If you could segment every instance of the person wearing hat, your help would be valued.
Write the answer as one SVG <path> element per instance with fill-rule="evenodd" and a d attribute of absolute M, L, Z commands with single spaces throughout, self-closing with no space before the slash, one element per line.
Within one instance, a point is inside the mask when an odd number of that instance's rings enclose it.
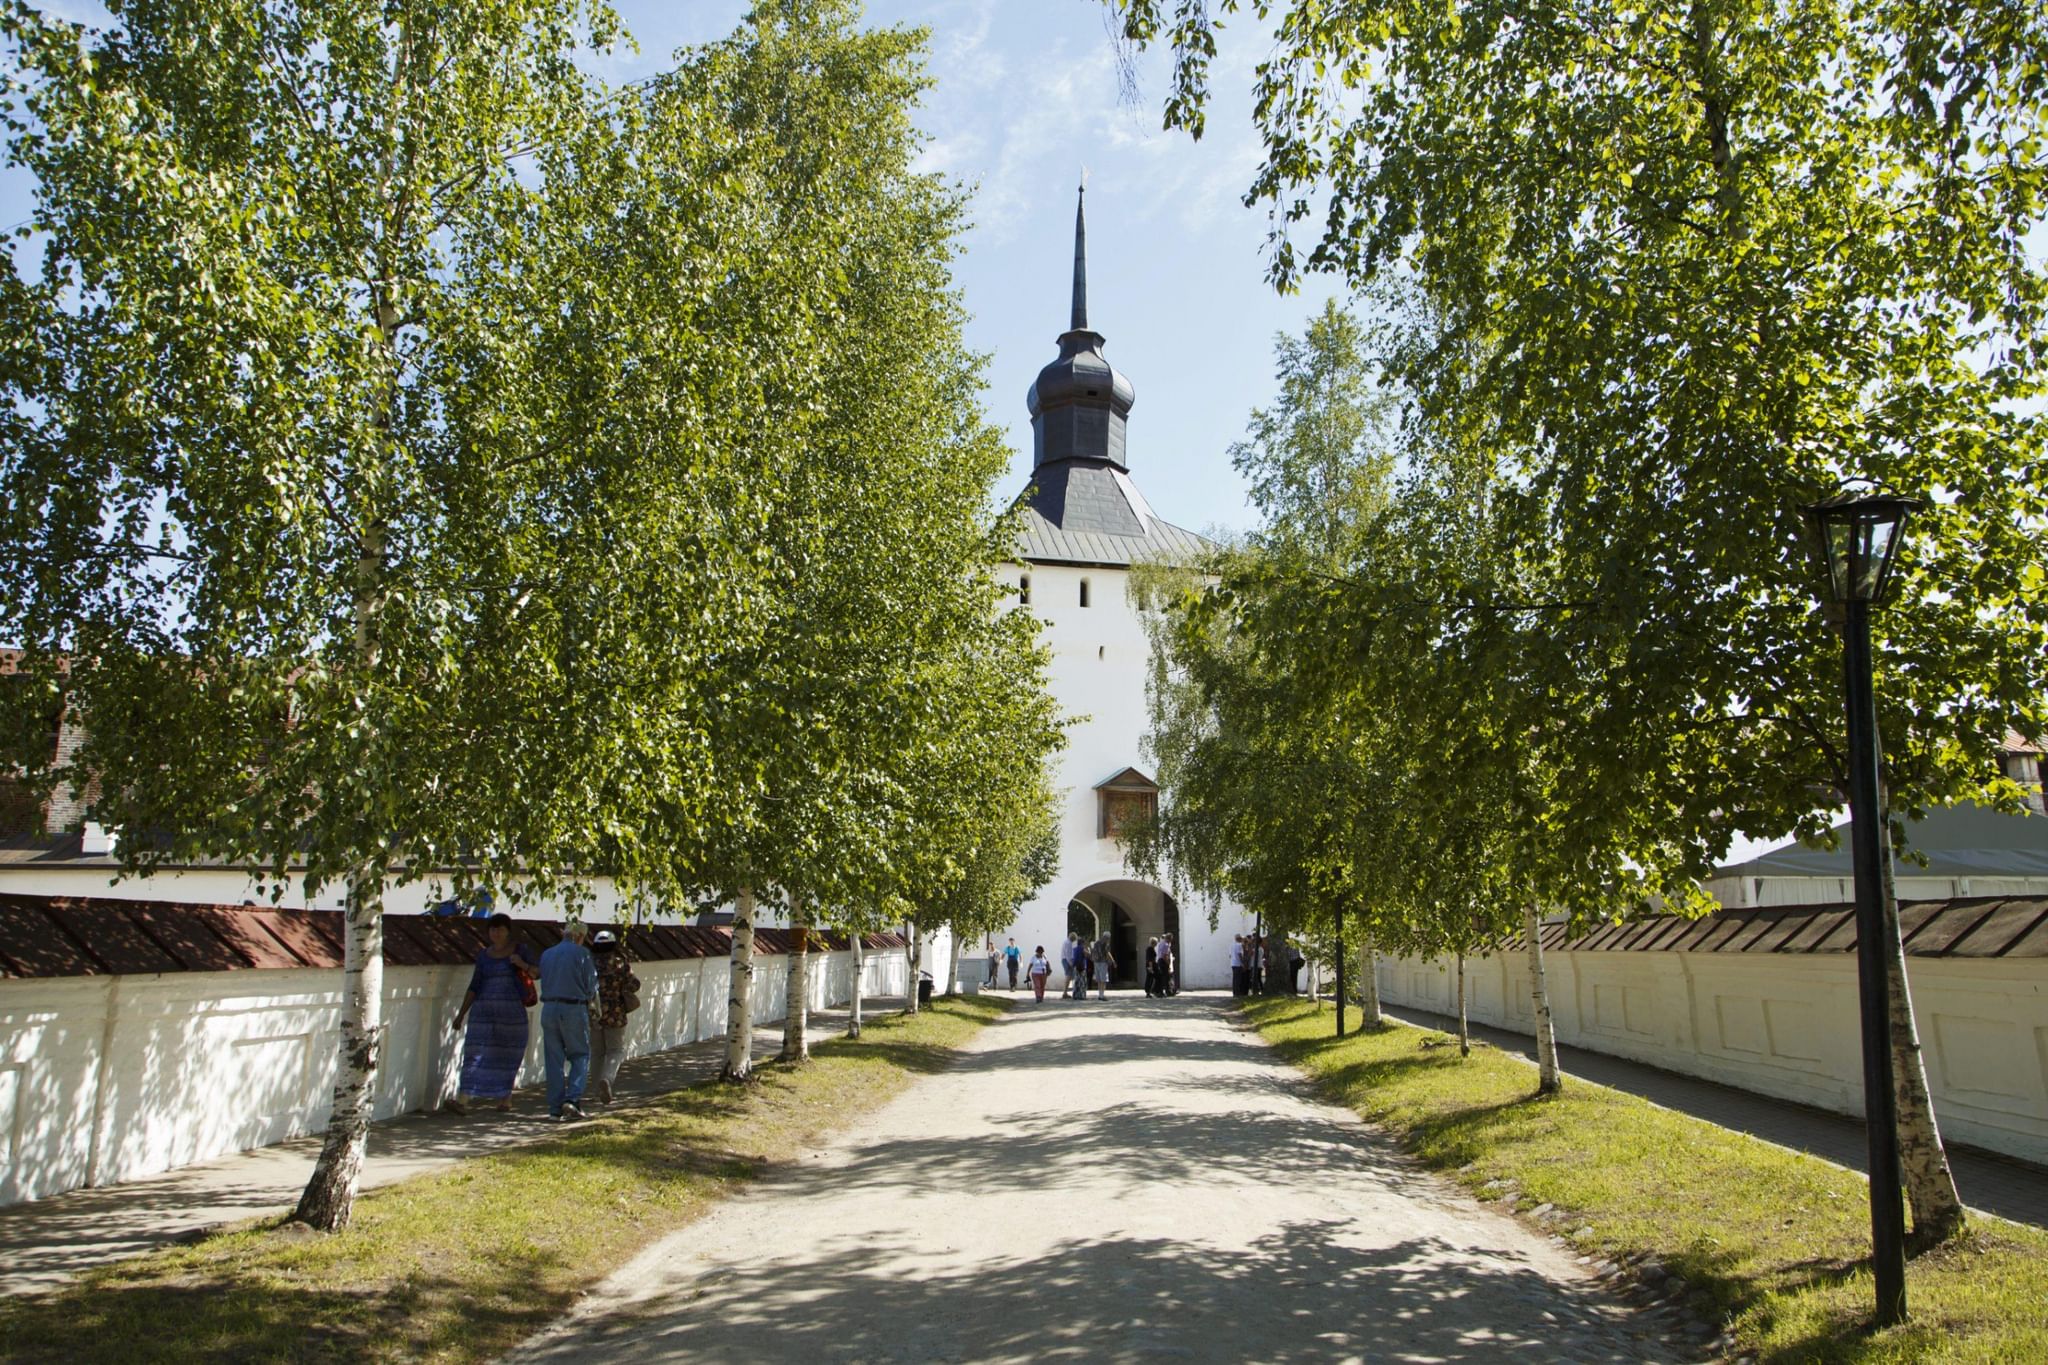
<path fill-rule="evenodd" d="M 551 1120 L 583 1119 L 581 1106 L 588 1075 L 590 1056 L 590 1008 L 599 996 L 595 962 L 585 943 L 587 928 L 580 920 L 572 919 L 565 924 L 563 938 L 540 956 L 539 990 L 548 1111 Z"/>
<path fill-rule="evenodd" d="M 625 1033 L 629 1013 L 638 1007 L 639 978 L 632 972 L 626 947 L 612 930 L 599 930 L 593 935 L 590 946 L 596 964 L 598 980 L 598 1001 L 591 1006 L 591 1087 L 599 1104 L 611 1104 L 618 1072 L 625 1057 Z"/>

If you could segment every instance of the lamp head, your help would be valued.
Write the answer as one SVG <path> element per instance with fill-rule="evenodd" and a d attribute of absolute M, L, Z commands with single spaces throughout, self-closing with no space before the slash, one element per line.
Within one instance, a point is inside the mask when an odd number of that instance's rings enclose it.
<path fill-rule="evenodd" d="M 1801 509 L 1812 531 L 1813 551 L 1824 578 L 1826 600 L 1836 603 L 1859 601 L 1880 604 L 1887 590 L 1902 527 L 1908 516 L 1925 505 L 1921 500 L 1886 493 L 1849 490 Z"/>

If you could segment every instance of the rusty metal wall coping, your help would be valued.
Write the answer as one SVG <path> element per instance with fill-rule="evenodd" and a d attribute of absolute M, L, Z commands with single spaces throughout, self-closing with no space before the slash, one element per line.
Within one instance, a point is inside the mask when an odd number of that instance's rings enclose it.
<path fill-rule="evenodd" d="M 0 893 L 0 978 L 48 978 L 94 975 L 297 968 L 338 968 L 343 964 L 343 912 L 128 899 Z M 384 958 L 388 965 L 467 965 L 487 943 L 483 919 L 418 915 L 384 916 Z M 619 925 L 589 921 L 592 931 L 608 928 L 621 935 L 633 960 L 644 962 L 729 956 L 730 929 L 683 925 Z M 514 919 L 514 936 L 538 953 L 561 939 L 558 920 Z M 768 955 L 787 953 L 795 940 L 791 929 L 764 928 L 756 931 L 756 952 Z M 842 951 L 852 946 L 848 935 L 811 930 L 810 941 L 818 951 Z M 900 934 L 868 934 L 864 946 L 880 951 L 906 946 Z"/>
<path fill-rule="evenodd" d="M 1848 952 L 1856 947 L 1853 903 L 1722 910 L 1694 921 L 1663 915 L 1616 923 L 1603 921 L 1573 932 L 1561 924 L 1546 924 L 1540 935 L 1545 951 L 1672 951 L 1781 953 Z M 1923 957 L 2048 957 L 2048 897 L 2006 897 L 1988 896 L 1900 902 L 1900 924 L 1906 953 Z M 1525 939 L 1518 933 L 1503 940 L 1500 951 L 1520 951 Z"/>

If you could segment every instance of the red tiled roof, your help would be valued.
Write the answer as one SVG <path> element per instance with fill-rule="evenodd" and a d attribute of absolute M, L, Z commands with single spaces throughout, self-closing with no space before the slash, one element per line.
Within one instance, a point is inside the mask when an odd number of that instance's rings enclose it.
<path fill-rule="evenodd" d="M 43 978 L 85 975 L 288 968 L 338 968 L 342 963 L 344 916 L 340 911 L 196 904 L 167 901 L 0 893 L 0 977 Z M 384 958 L 391 965 L 459 965 L 469 963 L 486 942 L 481 919 L 389 914 L 384 917 Z M 608 928 L 621 935 L 635 961 L 655 961 L 727 956 L 731 932 L 724 927 L 590 924 L 593 931 Z M 561 940 L 559 921 L 514 919 L 516 938 L 539 951 Z M 787 929 L 761 929 L 756 934 L 756 951 L 769 955 L 788 951 L 794 935 Z M 839 951 L 851 946 L 847 935 L 811 930 L 810 943 L 815 951 Z M 903 947 L 898 934 L 869 934 L 863 942 L 873 951 Z"/>

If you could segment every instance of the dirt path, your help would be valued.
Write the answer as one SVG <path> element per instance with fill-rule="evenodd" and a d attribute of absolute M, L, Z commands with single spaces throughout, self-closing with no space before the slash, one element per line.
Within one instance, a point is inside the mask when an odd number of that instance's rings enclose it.
<path fill-rule="evenodd" d="M 1563 1249 L 1417 1168 L 1348 1113 L 1310 1100 L 1296 1074 L 1231 1019 L 1225 999 L 1182 996 L 1177 1000 L 1026 1004 L 985 1030 L 956 1068 L 928 1079 L 833 1144 L 622 1268 L 575 1316 L 516 1355 L 518 1360 L 875 1362 L 1177 1359 L 1199 1361 L 1633 1361 L 1677 1358 L 1668 1342 L 1600 1289 Z"/>

